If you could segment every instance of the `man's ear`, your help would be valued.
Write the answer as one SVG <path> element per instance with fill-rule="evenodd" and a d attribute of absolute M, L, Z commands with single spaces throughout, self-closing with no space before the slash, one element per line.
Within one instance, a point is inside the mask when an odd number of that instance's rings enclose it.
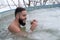
<path fill-rule="evenodd" d="M 19 14 L 18 15 L 17 13 L 16 18 L 19 19 Z"/>

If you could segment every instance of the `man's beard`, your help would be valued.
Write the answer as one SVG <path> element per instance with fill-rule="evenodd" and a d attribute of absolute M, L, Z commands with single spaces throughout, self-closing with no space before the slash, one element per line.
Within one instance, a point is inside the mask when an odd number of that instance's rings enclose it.
<path fill-rule="evenodd" d="M 19 24 L 23 26 L 25 26 L 26 23 L 22 21 L 24 20 L 20 19 L 19 20 Z"/>

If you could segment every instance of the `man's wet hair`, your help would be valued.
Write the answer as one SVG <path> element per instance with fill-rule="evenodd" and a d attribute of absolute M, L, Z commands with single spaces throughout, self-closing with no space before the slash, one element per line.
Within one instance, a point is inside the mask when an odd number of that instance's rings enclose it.
<path fill-rule="evenodd" d="M 17 7 L 15 10 L 15 18 L 16 16 L 19 12 L 21 12 L 26 10 L 26 9 L 21 7 Z"/>

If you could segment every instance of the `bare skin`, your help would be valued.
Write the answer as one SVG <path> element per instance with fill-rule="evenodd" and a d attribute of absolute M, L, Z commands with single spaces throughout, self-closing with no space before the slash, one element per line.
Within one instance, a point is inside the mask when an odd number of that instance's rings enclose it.
<path fill-rule="evenodd" d="M 25 36 L 29 33 L 25 32 L 23 32 L 20 27 L 19 21 L 18 21 L 20 15 L 21 17 L 23 19 L 25 19 L 27 17 L 22 15 L 26 15 L 26 11 L 22 11 L 22 14 L 21 15 L 17 14 L 17 15 L 14 21 L 9 25 L 8 29 L 10 32 L 15 34 L 16 35 L 21 36 Z M 31 26 L 31 28 L 30 28 L 32 32 L 36 27 L 37 25 L 37 21 L 35 20 L 36 21 L 32 21 Z M 25 20 L 24 21 L 25 23 Z"/>

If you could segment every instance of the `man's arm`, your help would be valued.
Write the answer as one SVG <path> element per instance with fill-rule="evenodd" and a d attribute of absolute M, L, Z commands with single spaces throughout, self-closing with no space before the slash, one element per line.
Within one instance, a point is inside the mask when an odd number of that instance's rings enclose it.
<path fill-rule="evenodd" d="M 22 30 L 18 27 L 14 26 L 9 26 L 8 29 L 9 31 L 17 36 L 20 36 L 27 37 L 28 33 L 26 32 L 20 31 Z"/>

